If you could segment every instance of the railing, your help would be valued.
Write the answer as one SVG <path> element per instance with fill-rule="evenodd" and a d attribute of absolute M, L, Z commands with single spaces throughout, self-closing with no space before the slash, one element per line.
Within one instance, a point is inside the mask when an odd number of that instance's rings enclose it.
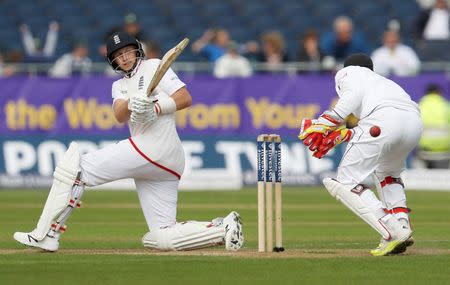
<path fill-rule="evenodd" d="M 307 62 L 291 62 L 287 63 L 283 63 L 276 66 L 264 63 L 252 63 L 252 66 L 255 73 L 262 72 L 269 72 L 289 74 L 296 74 L 300 72 L 317 72 L 321 69 L 317 65 Z M 202 73 L 211 73 L 213 69 L 213 64 L 206 62 L 177 62 L 173 64 L 173 69 L 178 72 L 191 74 Z M 38 74 L 46 74 L 52 66 L 54 64 L 46 63 L 22 63 L 18 64 L 8 64 L 7 66 L 15 69 L 16 73 L 21 74 L 37 75 Z M 435 62 L 422 62 L 421 67 L 421 72 L 445 72 L 450 74 L 450 62 L 437 61 Z M 93 63 L 89 74 L 104 74 L 109 67 L 107 63 L 99 63 Z M 327 71 L 333 70 L 335 68 L 332 68 Z"/>

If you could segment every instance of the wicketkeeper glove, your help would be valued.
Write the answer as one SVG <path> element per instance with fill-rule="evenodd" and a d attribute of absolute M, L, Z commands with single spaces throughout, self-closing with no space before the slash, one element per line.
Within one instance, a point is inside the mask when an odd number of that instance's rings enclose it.
<path fill-rule="evenodd" d="M 157 119 L 157 113 L 155 108 L 155 104 L 158 100 L 153 96 L 148 97 L 145 95 L 138 95 L 129 99 L 128 108 L 131 112 L 130 121 L 135 124 L 140 124 L 152 122 Z"/>
<path fill-rule="evenodd" d="M 328 152 L 333 148 L 343 142 L 348 142 L 353 137 L 354 133 L 354 131 L 350 129 L 348 129 L 344 126 L 342 126 L 328 134 L 325 138 L 324 137 L 321 144 L 318 148 L 314 153 L 313 156 L 320 159 L 321 158 Z"/>
<path fill-rule="evenodd" d="M 305 119 L 303 120 L 300 132 L 298 138 L 303 141 L 304 145 L 308 146 L 311 151 L 316 151 L 322 143 L 323 138 L 338 127 L 343 121 L 335 112 L 326 110 L 317 120 Z"/>

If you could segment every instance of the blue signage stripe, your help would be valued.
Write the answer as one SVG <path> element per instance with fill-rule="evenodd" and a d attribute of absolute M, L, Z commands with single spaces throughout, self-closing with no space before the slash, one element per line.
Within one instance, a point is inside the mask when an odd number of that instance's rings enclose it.
<path fill-rule="evenodd" d="M 282 178 L 281 169 L 281 143 L 279 142 L 275 142 L 275 161 L 274 165 L 275 173 L 275 182 L 281 182 L 281 176 Z"/>
<path fill-rule="evenodd" d="M 274 180 L 272 179 L 273 171 L 272 173 L 273 167 L 273 160 L 272 155 L 273 157 L 272 146 L 272 142 L 266 141 L 265 144 L 265 156 L 266 162 L 265 166 L 266 166 L 265 174 L 266 178 L 266 182 L 271 182 Z"/>

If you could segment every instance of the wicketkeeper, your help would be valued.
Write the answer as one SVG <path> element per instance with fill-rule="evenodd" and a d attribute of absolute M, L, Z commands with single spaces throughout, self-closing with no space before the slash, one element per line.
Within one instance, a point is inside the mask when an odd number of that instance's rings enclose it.
<path fill-rule="evenodd" d="M 132 137 L 96 151 L 81 155 L 77 144 L 73 142 L 55 169 L 53 183 L 43 211 L 35 229 L 29 233 L 17 232 L 13 236 L 20 243 L 50 251 L 58 251 L 60 234 L 65 230 L 65 223 L 72 211 L 79 204 L 85 185 L 94 186 L 125 178 L 134 178 L 140 202 L 149 230 L 142 239 L 144 246 L 161 250 L 187 250 L 223 244 L 227 250 L 238 250 L 243 244 L 242 226 L 239 214 L 234 211 L 224 218 L 217 218 L 209 222 L 190 221 L 182 223 L 176 223 L 177 197 L 179 181 L 184 169 L 185 157 L 181 142 L 177 133 L 175 122 L 175 112 L 191 106 L 191 97 L 184 84 L 170 68 L 149 98 L 145 92 L 161 60 L 158 59 L 145 60 L 142 45 L 134 38 L 125 33 L 119 32 L 112 35 L 107 42 L 107 59 L 110 65 L 125 76 L 112 84 L 113 111 L 118 122 L 128 122 Z"/>
<path fill-rule="evenodd" d="M 339 99 L 334 109 L 325 111 L 317 120 L 303 119 L 299 137 L 313 152 L 315 157 L 320 158 L 337 145 L 343 142 L 349 142 L 337 171 L 337 179 L 326 178 L 322 181 L 330 194 L 346 206 L 378 232 L 382 237 L 379 246 L 371 251 L 371 255 L 378 256 L 402 253 L 409 246 L 413 244 L 412 233 L 406 199 L 404 185 L 400 176 L 405 167 L 406 158 L 418 143 L 423 128 L 418 106 L 402 88 L 392 81 L 373 72 L 373 61 L 365 54 L 355 54 L 347 58 L 342 69 L 335 75 L 335 86 Z M 360 120 L 354 129 L 346 129 L 344 119 L 352 113 Z M 364 182 L 372 178 L 379 192 L 379 200 Z"/>

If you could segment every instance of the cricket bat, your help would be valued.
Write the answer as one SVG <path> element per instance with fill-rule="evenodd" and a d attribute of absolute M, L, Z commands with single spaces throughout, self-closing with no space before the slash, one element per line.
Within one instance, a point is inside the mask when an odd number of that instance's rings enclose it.
<path fill-rule="evenodd" d="M 182 52 L 188 44 L 189 42 L 189 38 L 185 38 L 174 47 L 165 53 L 159 64 L 155 73 L 147 89 L 147 96 L 150 96 L 153 92 L 171 65 L 177 58 Z"/>

